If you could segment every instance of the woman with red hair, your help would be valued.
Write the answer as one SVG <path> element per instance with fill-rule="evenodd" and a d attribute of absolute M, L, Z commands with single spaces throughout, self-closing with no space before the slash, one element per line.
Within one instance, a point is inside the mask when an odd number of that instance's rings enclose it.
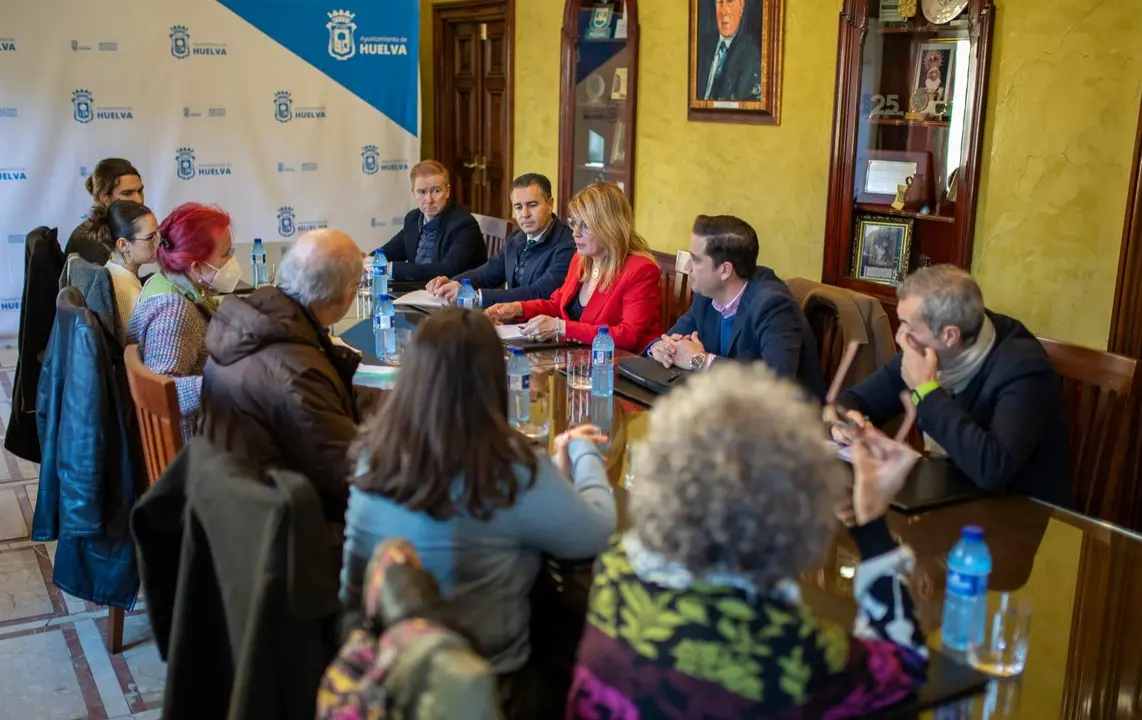
<path fill-rule="evenodd" d="M 240 266 L 233 255 L 229 215 L 219 208 L 196 203 L 186 203 L 176 208 L 159 226 L 156 260 L 160 268 L 144 286 L 128 324 L 127 333 L 129 343 L 137 343 L 144 365 L 157 374 L 171 377 L 176 384 L 182 421 L 181 429 L 184 441 L 193 436 L 198 414 L 203 369 L 208 355 L 204 344 L 207 326 L 218 303 L 218 295 L 233 292 L 241 276 Z"/>

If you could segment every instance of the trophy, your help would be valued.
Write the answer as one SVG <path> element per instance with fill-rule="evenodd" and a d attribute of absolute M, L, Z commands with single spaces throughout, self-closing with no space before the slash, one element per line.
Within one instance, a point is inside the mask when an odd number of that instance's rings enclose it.
<path fill-rule="evenodd" d="M 905 114 L 905 120 L 923 120 L 923 111 L 927 103 L 927 96 L 926 91 L 922 88 L 917 88 L 910 97 L 909 106 L 910 111 Z"/>

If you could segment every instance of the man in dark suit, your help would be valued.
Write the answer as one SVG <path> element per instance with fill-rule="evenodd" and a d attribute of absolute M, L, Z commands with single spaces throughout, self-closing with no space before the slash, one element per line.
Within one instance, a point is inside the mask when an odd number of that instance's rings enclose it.
<path fill-rule="evenodd" d="M 504 249 L 478 268 L 462 273 L 451 280 L 446 276 L 437 277 L 428 283 L 426 290 L 455 303 L 461 280 L 468 279 L 476 289 L 479 307 L 487 307 L 499 303 L 547 298 L 562 285 L 575 250 L 572 232 L 553 212 L 554 203 L 549 179 L 542 174 L 527 173 L 514 180 L 511 193 L 513 216 L 520 229 L 507 238 Z"/>
<path fill-rule="evenodd" d="M 916 427 L 923 432 L 928 455 L 945 456 L 981 489 L 996 492 L 1010 490 L 1063 506 L 1069 505 L 1067 416 L 1061 381 L 1039 340 L 1017 320 L 986 310 L 978 283 L 965 271 L 949 264 L 923 268 L 908 276 L 897 292 L 900 326 L 895 337 L 901 352 L 875 373 L 840 396 L 836 404 L 849 410 L 849 418 L 859 425 L 887 423 L 902 413 L 900 393 L 907 390 L 917 411 Z M 833 438 L 843 442 L 853 439 L 852 430 L 836 425 Z"/>
<path fill-rule="evenodd" d="M 666 367 L 677 366 L 693 370 L 704 370 L 719 358 L 763 361 L 779 375 L 796 380 L 817 399 L 824 399 L 825 387 L 815 339 L 806 317 L 785 284 L 771 269 L 757 265 L 759 245 L 756 233 L 750 225 L 737 217 L 699 215 L 693 226 L 687 270 L 691 288 L 696 294 L 690 308 L 669 332 L 648 348 L 648 353 Z"/>
<path fill-rule="evenodd" d="M 699 41 L 696 96 L 701 100 L 724 101 L 761 101 L 761 58 L 758 33 L 761 28 L 742 28 L 742 19 L 747 2 L 761 0 L 711 0 L 714 7 L 716 33 L 706 31 L 701 34 Z"/>
<path fill-rule="evenodd" d="M 487 251 L 478 223 L 468 211 L 451 200 L 448 170 L 436 160 L 425 160 L 411 169 L 412 191 L 419 208 L 409 212 L 405 218 L 402 230 L 383 247 L 386 258 L 393 264 L 392 279 L 396 281 L 425 281 L 440 275 L 455 275 L 478 266 L 485 260 Z"/>

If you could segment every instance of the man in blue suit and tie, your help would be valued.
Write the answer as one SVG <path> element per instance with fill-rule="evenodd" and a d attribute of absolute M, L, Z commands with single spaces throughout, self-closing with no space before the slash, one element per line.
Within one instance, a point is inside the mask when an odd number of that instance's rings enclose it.
<path fill-rule="evenodd" d="M 483 265 L 450 278 L 443 276 L 435 278 L 427 284 L 426 290 L 451 302 L 455 302 L 462 280 L 468 279 L 477 290 L 478 306 L 486 308 L 499 303 L 547 298 L 563 284 L 575 250 L 571 231 L 564 222 L 554 215 L 554 204 L 550 180 L 542 174 L 528 173 L 514 179 L 510 196 L 515 220 L 520 229 L 507 238 L 504 248 Z"/>
<path fill-rule="evenodd" d="M 825 389 L 816 343 L 807 319 L 785 284 L 771 269 L 757 265 L 759 246 L 756 232 L 748 223 L 736 217 L 699 215 L 693 226 L 687 270 L 691 289 L 696 292 L 691 307 L 668 333 L 648 348 L 648 353 L 666 367 L 676 366 L 692 370 L 703 370 L 721 358 L 745 361 L 762 361 L 781 376 L 796 380 L 818 399 L 824 399 Z"/>

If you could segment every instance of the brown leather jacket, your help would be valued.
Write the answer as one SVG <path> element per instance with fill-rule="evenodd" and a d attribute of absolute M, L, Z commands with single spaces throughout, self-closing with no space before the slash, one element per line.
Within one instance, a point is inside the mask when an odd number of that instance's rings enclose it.
<path fill-rule="evenodd" d="M 860 346 L 850 370 L 841 387 L 842 390 L 853 387 L 889 361 L 897 352 L 890 321 L 880 302 L 876 298 L 854 291 L 801 278 L 794 278 L 787 281 L 788 287 L 801 306 L 806 315 L 811 316 L 815 306 L 822 305 L 837 315 L 842 338 L 841 353 L 845 344 L 856 339 Z"/>
<path fill-rule="evenodd" d="M 348 495 L 349 460 L 348 447 L 358 431 L 352 394 L 352 377 L 360 360 L 349 348 L 335 347 L 311 313 L 276 287 L 266 286 L 244 297 L 229 297 L 222 302 L 210 325 L 205 342 L 210 356 L 203 377 L 201 434 L 220 448 L 253 461 L 262 469 L 283 468 L 303 474 L 318 492 L 328 521 L 343 524 Z"/>

